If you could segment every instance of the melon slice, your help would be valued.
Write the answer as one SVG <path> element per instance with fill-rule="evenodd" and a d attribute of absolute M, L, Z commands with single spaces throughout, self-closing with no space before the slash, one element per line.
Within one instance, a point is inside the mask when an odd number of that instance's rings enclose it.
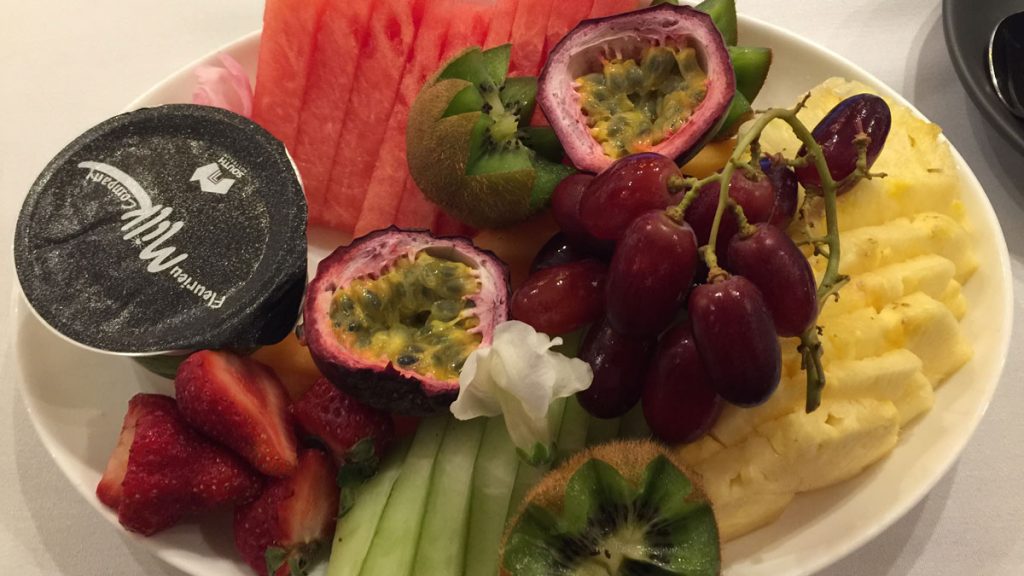
<path fill-rule="evenodd" d="M 316 36 L 326 5 L 326 0 L 267 0 L 265 4 L 263 30 L 260 43 L 259 60 L 253 105 L 253 119 L 285 144 L 287 149 L 294 150 L 300 110 L 306 88 Z"/>
<path fill-rule="evenodd" d="M 313 62 L 299 118 L 297 137 L 293 155 L 303 180 L 304 189 L 309 203 L 312 223 L 319 223 L 335 150 L 348 109 L 357 66 L 373 3 L 371 0 L 329 0 L 322 24 L 317 34 Z"/>
<path fill-rule="evenodd" d="M 310 220 L 347 232 L 353 232 L 385 133 L 388 121 L 396 99 L 408 59 L 412 54 L 416 32 L 422 20 L 426 0 L 414 0 L 410 2 L 376 2 L 373 7 L 368 31 L 363 43 L 352 89 L 348 109 L 334 153 L 325 201 L 322 206 L 311 207 Z"/>

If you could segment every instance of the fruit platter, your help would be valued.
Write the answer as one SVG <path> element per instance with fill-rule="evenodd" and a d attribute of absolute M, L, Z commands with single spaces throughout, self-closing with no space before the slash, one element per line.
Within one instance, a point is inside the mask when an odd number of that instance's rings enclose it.
<path fill-rule="evenodd" d="M 175 279 L 175 296 L 219 315 L 245 288 L 214 291 L 210 279 L 224 255 L 204 262 L 184 209 L 147 205 L 137 191 L 160 181 L 76 157 L 127 134 L 187 128 L 188 147 L 157 138 L 161 153 L 193 153 L 204 145 L 242 146 L 187 123 L 196 121 L 227 131 L 259 125 L 284 146 L 248 134 L 245 147 L 185 174 L 217 203 L 210 214 L 233 214 L 230 187 L 248 199 L 250 180 L 276 190 L 255 224 L 229 219 L 231 233 L 275 238 L 258 252 L 276 259 L 254 298 L 197 336 L 191 314 L 165 322 L 188 327 L 157 356 L 129 346 L 109 355 L 108 339 L 66 335 L 23 268 L 15 348 L 19 378 L 35 428 L 63 472 L 115 529 L 189 574 L 629 574 L 812 574 L 874 537 L 917 503 L 956 460 L 992 398 L 1008 345 L 1011 302 L 1008 256 L 997 221 L 975 177 L 936 127 L 887 86 L 845 60 L 767 23 L 736 15 L 732 1 L 710 0 L 694 8 L 673 3 L 580 2 L 559 11 L 527 2 L 311 2 L 310 15 L 288 13 L 288 0 L 270 0 L 263 28 L 169 77 L 57 159 L 32 190 L 33 199 L 62 178 L 61 160 L 118 197 L 134 255 Z M 228 108 L 232 114 L 163 106 L 189 102 Z M 227 273 L 245 264 L 246 247 L 237 245 Z M 60 375 L 74 372 L 77 386 L 68 388 Z M 300 182 L 305 198 L 291 209 Z"/>

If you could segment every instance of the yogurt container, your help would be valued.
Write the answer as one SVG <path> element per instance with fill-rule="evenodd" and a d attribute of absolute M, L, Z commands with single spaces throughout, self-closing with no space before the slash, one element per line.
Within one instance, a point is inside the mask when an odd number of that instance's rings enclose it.
<path fill-rule="evenodd" d="M 306 282 L 306 205 L 299 177 L 282 144 L 262 128 L 246 118 L 218 108 L 180 104 L 141 109 L 111 118 L 76 138 L 50 162 L 32 186 L 21 209 L 15 233 L 14 255 L 18 280 L 29 305 L 43 322 L 70 341 L 98 351 L 147 359 L 146 364 L 166 374 L 174 365 L 174 357 L 199 348 L 250 349 L 281 340 L 295 327 Z"/>

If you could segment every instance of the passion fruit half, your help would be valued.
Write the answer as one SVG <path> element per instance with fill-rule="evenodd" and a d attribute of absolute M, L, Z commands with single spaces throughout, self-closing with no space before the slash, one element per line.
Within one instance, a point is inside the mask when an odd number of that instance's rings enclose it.
<path fill-rule="evenodd" d="M 538 102 L 574 165 L 584 171 L 601 172 L 617 159 L 632 153 L 649 151 L 686 161 L 721 127 L 736 90 L 735 75 L 725 42 L 710 15 L 689 7 L 664 4 L 620 15 L 583 21 L 554 47 L 540 78 Z"/>
<path fill-rule="evenodd" d="M 494 254 L 477 248 L 467 239 L 455 237 L 438 238 L 424 231 L 402 231 L 394 227 L 368 234 L 336 250 L 319 264 L 315 278 L 309 285 L 303 311 L 302 333 L 317 367 L 333 384 L 365 403 L 387 411 L 413 415 L 429 415 L 446 409 L 459 393 L 458 374 L 468 355 L 479 346 L 490 344 L 495 327 L 508 317 L 509 283 L 506 268 Z"/>

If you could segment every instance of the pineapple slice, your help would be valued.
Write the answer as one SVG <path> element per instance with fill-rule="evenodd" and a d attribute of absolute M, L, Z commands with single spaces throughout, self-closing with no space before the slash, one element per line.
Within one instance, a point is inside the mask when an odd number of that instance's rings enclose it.
<path fill-rule="evenodd" d="M 951 260 L 934 254 L 926 254 L 852 277 L 848 283 L 840 290 L 838 299 L 829 301 L 822 309 L 820 318 L 823 322 L 840 315 L 865 307 L 871 307 L 878 311 L 902 297 L 917 291 L 921 291 L 937 299 L 941 297 L 948 289 L 956 270 L 955 266 Z"/>
<path fill-rule="evenodd" d="M 842 252 L 840 260 L 840 273 L 852 276 L 865 273 L 892 264 L 902 262 L 920 255 L 936 254 L 952 261 L 956 269 L 955 278 L 961 283 L 969 279 L 978 266 L 978 261 L 973 251 L 969 235 L 965 228 L 947 215 L 926 211 L 909 218 L 900 218 L 881 225 L 864 227 L 851 230 L 842 235 Z M 821 256 L 812 256 L 811 261 L 812 267 L 818 275 L 823 273 L 828 260 Z"/>
<path fill-rule="evenodd" d="M 964 336 L 954 315 L 945 305 L 921 292 L 917 292 L 901 299 L 886 307 L 879 315 L 894 323 L 898 323 L 901 328 L 897 345 L 912 352 L 923 361 L 923 374 L 936 386 L 967 362 L 972 357 L 972 349 Z"/>
<path fill-rule="evenodd" d="M 848 479 L 890 452 L 897 442 L 899 429 L 899 413 L 891 401 L 860 398 L 825 401 L 816 411 L 809 414 L 799 411 L 760 426 L 757 430 L 759 436 L 768 440 L 780 467 L 786 471 L 785 487 L 799 492 L 824 487 Z"/>
<path fill-rule="evenodd" d="M 888 453 L 897 442 L 900 416 L 893 402 L 863 398 L 825 401 L 818 410 L 810 414 L 796 411 L 761 425 L 740 444 L 718 450 L 693 466 L 702 479 L 705 491 L 713 504 L 723 540 L 729 540 L 775 520 L 796 492 L 815 489 L 850 478 Z"/>

